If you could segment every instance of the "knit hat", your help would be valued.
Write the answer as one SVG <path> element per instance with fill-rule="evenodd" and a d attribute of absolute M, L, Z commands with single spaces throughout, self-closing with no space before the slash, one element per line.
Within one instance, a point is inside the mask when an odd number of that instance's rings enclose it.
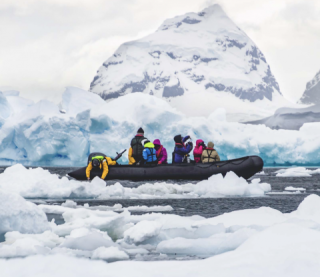
<path fill-rule="evenodd" d="M 137 132 L 137 134 L 145 135 L 144 134 L 144 130 L 140 127 Z"/>
<path fill-rule="evenodd" d="M 182 143 L 182 136 L 180 135 L 176 135 L 174 138 L 175 143 Z"/>
<path fill-rule="evenodd" d="M 208 148 L 213 148 L 214 147 L 214 143 L 210 141 L 208 143 Z"/>

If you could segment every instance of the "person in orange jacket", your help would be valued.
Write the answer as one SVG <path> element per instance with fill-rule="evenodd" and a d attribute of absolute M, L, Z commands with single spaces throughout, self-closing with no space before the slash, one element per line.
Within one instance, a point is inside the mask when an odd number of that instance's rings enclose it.
<path fill-rule="evenodd" d="M 86 169 L 86 176 L 89 181 L 90 179 L 90 175 L 92 168 L 103 168 L 101 179 L 105 179 L 109 171 L 108 166 L 111 165 L 115 165 L 118 163 L 105 155 L 101 155 L 97 154 L 99 155 L 93 155 L 91 158 L 89 155 L 88 165 Z"/>

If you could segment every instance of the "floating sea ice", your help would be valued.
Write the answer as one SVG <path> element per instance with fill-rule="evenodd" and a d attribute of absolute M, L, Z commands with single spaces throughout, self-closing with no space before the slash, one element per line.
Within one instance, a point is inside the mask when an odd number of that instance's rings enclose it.
<path fill-rule="evenodd" d="M 267 174 L 263 171 L 259 172 L 254 175 L 265 175 Z"/>
<path fill-rule="evenodd" d="M 118 249 L 120 248 L 113 246 L 107 248 L 105 247 L 100 247 L 93 251 L 91 258 L 94 259 L 98 259 L 105 260 L 109 262 L 117 261 L 122 260 L 128 260 L 129 258 L 128 254 L 121 250 Z"/>
<path fill-rule="evenodd" d="M 124 238 L 126 242 L 131 243 L 138 244 L 136 243 L 141 243 L 144 241 L 153 237 L 155 237 L 159 234 L 161 230 L 162 224 L 156 221 L 140 221 L 134 226 L 130 228 L 124 232 Z"/>
<path fill-rule="evenodd" d="M 26 198 L 81 198 L 116 199 L 143 199 L 166 198 L 198 198 L 196 197 L 211 198 L 229 196 L 261 196 L 272 189 L 268 183 L 260 183 L 260 179 L 253 179 L 250 183 L 232 172 L 228 172 L 224 178 L 221 174 L 211 176 L 208 180 L 201 181 L 196 184 L 187 183 L 182 185 L 163 182 L 161 183 L 147 183 L 135 188 L 123 187 L 120 182 L 113 185 L 107 186 L 104 180 L 97 177 L 90 182 L 83 182 L 74 180 L 70 180 L 65 177 L 60 179 L 59 176 L 41 168 L 32 169 L 28 169 L 19 164 L 6 169 L 0 176 L 0 189 L 17 193 Z M 65 207 L 75 207 L 75 203 L 71 200 L 62 205 Z M 129 208 L 129 210 L 147 210 L 151 211 L 152 208 Z M 154 207 L 153 210 L 157 211 L 164 210 Z M 171 207 L 165 207 L 166 211 L 170 211 Z"/>
<path fill-rule="evenodd" d="M 262 207 L 255 209 L 248 209 L 235 211 L 228 213 L 223 214 L 215 217 L 199 221 L 193 223 L 193 227 L 198 227 L 210 224 L 215 225 L 221 223 L 227 228 L 237 226 L 243 226 L 247 227 L 260 226 L 265 227 L 273 225 L 279 223 L 283 222 L 288 218 L 284 214 L 277 210 L 267 207 Z"/>
<path fill-rule="evenodd" d="M 93 231 L 86 234 L 82 236 L 79 236 L 73 237 L 71 232 L 71 236 L 67 237 L 65 240 L 60 246 L 65 248 L 81 250 L 88 251 L 92 251 L 98 248 L 103 246 L 106 247 L 115 246 L 115 244 L 108 235 L 107 233 L 99 231 L 93 230 Z"/>
<path fill-rule="evenodd" d="M 187 255 L 206 256 L 206 257 L 219 254 L 236 249 L 239 246 L 246 240 L 253 235 L 257 233 L 255 230 L 247 228 L 243 228 L 233 233 L 227 233 L 217 234 L 212 236 L 208 238 L 188 239 L 180 237 L 163 241 L 158 244 L 157 249 L 158 252 L 168 254 Z"/>
<path fill-rule="evenodd" d="M 11 231 L 18 231 L 22 233 L 40 233 L 50 229 L 50 226 L 47 220 L 45 213 L 38 207 L 33 203 L 27 201 L 22 197 L 16 193 L 12 193 L 6 192 L 0 188 L 0 234 L 2 234 Z"/>
<path fill-rule="evenodd" d="M 285 190 L 286 191 L 294 191 L 305 192 L 306 190 L 307 189 L 303 188 L 288 186 L 290 187 L 286 187 Z"/>
<path fill-rule="evenodd" d="M 6 233 L 5 238 L 5 242 L 0 245 L 0 258 L 7 258 L 20 257 L 38 254 L 47 254 L 53 248 L 62 243 L 64 239 L 58 236 L 50 231 L 46 231 L 41 234 L 22 234 L 19 232 L 15 231 Z"/>
<path fill-rule="evenodd" d="M 127 229 L 132 226 L 126 226 L 124 219 L 129 215 L 129 211 L 125 211 L 120 214 L 112 211 L 97 211 L 89 210 L 84 208 L 74 209 L 66 208 L 69 209 L 62 214 L 65 221 L 65 223 L 61 225 L 56 225 L 53 227 L 53 231 L 60 236 L 70 235 L 73 230 L 81 228 L 94 229 L 92 228 L 107 231 L 110 236 L 117 239 L 117 232 L 116 231 L 118 228 L 122 230 L 122 228 Z M 111 236 L 114 235 L 115 237 Z"/>
<path fill-rule="evenodd" d="M 318 195 L 312 194 L 307 197 L 301 202 L 296 211 L 294 211 L 290 214 L 292 218 L 293 217 L 296 217 L 305 220 L 311 220 L 315 222 L 320 223 L 320 198 Z"/>
<path fill-rule="evenodd" d="M 164 206 L 151 206 L 149 207 L 144 205 L 142 206 L 139 205 L 137 206 L 122 207 L 122 205 L 120 204 L 114 204 L 114 206 L 106 206 L 102 205 L 96 206 L 90 206 L 87 204 L 82 205 L 84 206 L 79 205 L 75 202 L 71 200 L 67 200 L 66 202 L 61 204 L 61 206 L 56 205 L 52 205 L 42 204 L 38 205 L 45 213 L 56 214 L 62 214 L 65 212 L 75 208 L 83 208 L 91 210 L 106 211 L 113 211 L 120 212 L 126 210 L 130 211 L 131 212 L 154 212 L 173 211 L 172 207 L 168 205 Z"/>
<path fill-rule="evenodd" d="M 281 169 L 275 172 L 277 177 L 310 177 L 314 174 L 320 174 L 320 169 L 312 170 L 307 169 L 304 167 L 295 167 L 291 168 Z"/>
<path fill-rule="evenodd" d="M 40 274 L 44 277 L 53 276 L 51 272 L 47 270 L 56 264 L 54 272 L 55 276 L 74 276 L 83 277 L 90 276 L 94 277 L 111 276 L 129 276 L 136 277 L 153 276 L 156 272 L 160 276 L 172 277 L 181 276 L 189 277 L 200 276 L 212 276 L 212 272 L 216 276 L 224 276 L 228 277 L 239 276 L 245 276 L 252 277 L 256 276 L 267 277 L 273 276 L 277 277 L 288 276 L 288 269 L 292 277 L 306 276 L 315 277 L 319 276 L 320 270 L 319 258 L 320 252 L 320 232 L 292 224 L 283 223 L 272 226 L 252 236 L 236 249 L 232 251 L 206 259 L 186 262 L 182 261 L 133 262 L 131 261 L 124 261 L 109 264 L 102 262 L 59 255 L 40 256 L 39 255 L 22 259 L 0 260 L 1 276 L 6 277 L 13 276 L 17 277 L 28 276 L 35 276 Z"/>
<path fill-rule="evenodd" d="M 66 202 L 61 204 L 62 207 L 75 208 L 77 207 L 77 203 L 72 200 L 66 200 Z"/>
<path fill-rule="evenodd" d="M 92 182 L 81 182 L 73 180 L 69 180 L 65 177 L 59 178 L 59 176 L 41 168 L 28 169 L 19 164 L 13 166 L 6 168 L 4 172 L 0 176 L 0 189 L 11 192 L 17 193 L 26 198 L 68 198 L 66 197 L 92 198 L 97 197 L 105 189 L 105 182 L 99 178 L 94 179 Z"/>

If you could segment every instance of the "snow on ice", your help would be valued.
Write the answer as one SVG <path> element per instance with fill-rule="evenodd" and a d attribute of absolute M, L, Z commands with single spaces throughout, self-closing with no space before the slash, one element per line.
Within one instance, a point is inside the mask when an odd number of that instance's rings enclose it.
<path fill-rule="evenodd" d="M 0 243 L 1 258 L 27 257 L 23 259 L 0 259 L 1 276 L 33 276 L 37 273 L 44 277 L 57 275 L 62 276 L 106 276 L 141 276 L 152 276 L 155 271 L 162 276 L 211 276 L 213 272 L 218 275 L 229 276 L 287 276 L 289 267 L 291 276 L 318 276 L 320 272 L 319 260 L 320 252 L 320 196 L 310 195 L 305 198 L 295 212 L 283 213 L 268 207 L 230 212 L 216 217 L 206 219 L 200 216 L 183 217 L 170 214 L 152 213 L 140 215 L 132 215 L 127 211 L 116 213 L 112 211 L 96 211 L 71 207 L 62 207 L 67 210 L 63 215 L 65 223 L 60 225 L 50 222 L 50 229 L 38 234 L 24 234 L 14 230 L 5 233 L 5 242 Z M 204 257 L 208 259 L 185 262 L 181 261 L 129 262 L 124 261 L 108 264 L 94 260 L 102 260 L 110 262 L 130 259 L 138 260 L 152 253 L 153 257 L 158 255 L 160 260 L 164 257 L 176 256 L 193 256 Z M 55 271 L 49 270 L 55 264 Z"/>
<path fill-rule="evenodd" d="M 320 145 L 320 123 L 314 123 L 303 124 L 299 131 L 285 130 L 272 130 L 262 125 L 248 125 L 226 121 L 226 114 L 224 109 L 213 110 L 209 117 L 188 117 L 174 109 L 164 100 L 148 95 L 140 93 L 129 94 L 107 103 L 93 94 L 77 88 L 66 88 L 60 107 L 48 101 L 43 100 L 35 104 L 31 103 L 18 104 L 5 114 L 0 123 L 0 163 L 10 165 L 19 162 L 25 165 L 58 166 L 85 166 L 89 152 L 103 152 L 112 157 L 121 149 L 128 149 L 132 138 L 140 126 L 144 128 L 146 137 L 152 140 L 159 138 L 167 150 L 170 162 L 174 144 L 173 137 L 177 134 L 190 135 L 194 141 L 198 138 L 208 141 L 213 140 L 221 159 L 228 159 L 237 158 L 248 155 L 258 155 L 264 160 L 265 164 L 320 164 L 320 157 L 319 153 Z M 1 99 L 12 98 L 19 98 L 19 96 L 2 96 Z M 120 162 L 129 162 L 125 154 Z M 4 103 L 8 107 L 12 101 L 8 101 Z M 58 109 L 66 111 L 61 113 Z"/>
<path fill-rule="evenodd" d="M 58 175 L 49 173 L 51 172 L 42 168 L 32 168 L 28 169 L 19 164 L 7 168 L 0 176 L 0 189 L 10 192 L 17 193 L 26 198 L 82 198 L 115 199 L 142 199 L 165 198 L 195 198 L 200 197 L 207 198 L 211 198 L 230 196 L 262 196 L 267 192 L 271 190 L 270 184 L 264 183 L 260 183 L 260 179 L 255 179 L 249 182 L 232 172 L 228 172 L 224 178 L 221 174 L 211 176 L 208 180 L 204 180 L 194 184 L 189 183 L 185 184 L 179 184 L 162 182 L 156 183 L 147 183 L 135 188 L 124 187 L 118 182 L 113 185 L 106 186 L 106 182 L 97 177 L 90 182 L 84 182 L 73 180 L 69 180 L 66 176 L 60 179 Z M 59 207 L 62 210 L 68 207 L 75 207 L 75 204 L 70 201 Z M 128 210 L 144 210 L 144 207 L 133 207 Z M 121 209 L 122 207 L 117 206 L 112 209 L 106 208 L 108 210 L 112 210 Z M 150 209 L 156 210 L 158 207 L 151 207 Z"/>

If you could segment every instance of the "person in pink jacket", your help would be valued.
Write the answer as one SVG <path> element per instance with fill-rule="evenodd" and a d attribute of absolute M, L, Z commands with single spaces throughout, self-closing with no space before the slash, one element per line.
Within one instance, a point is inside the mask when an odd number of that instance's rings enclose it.
<path fill-rule="evenodd" d="M 206 147 L 206 146 L 203 140 L 199 139 L 196 141 L 196 145 L 193 152 L 194 157 L 194 161 L 197 163 L 201 162 L 201 156 L 204 149 L 205 151 Z"/>
<path fill-rule="evenodd" d="M 157 152 L 156 153 L 157 158 L 158 162 L 158 164 L 167 164 L 167 152 L 165 148 L 161 144 L 159 139 L 155 139 L 153 142 L 154 145 Z"/>

